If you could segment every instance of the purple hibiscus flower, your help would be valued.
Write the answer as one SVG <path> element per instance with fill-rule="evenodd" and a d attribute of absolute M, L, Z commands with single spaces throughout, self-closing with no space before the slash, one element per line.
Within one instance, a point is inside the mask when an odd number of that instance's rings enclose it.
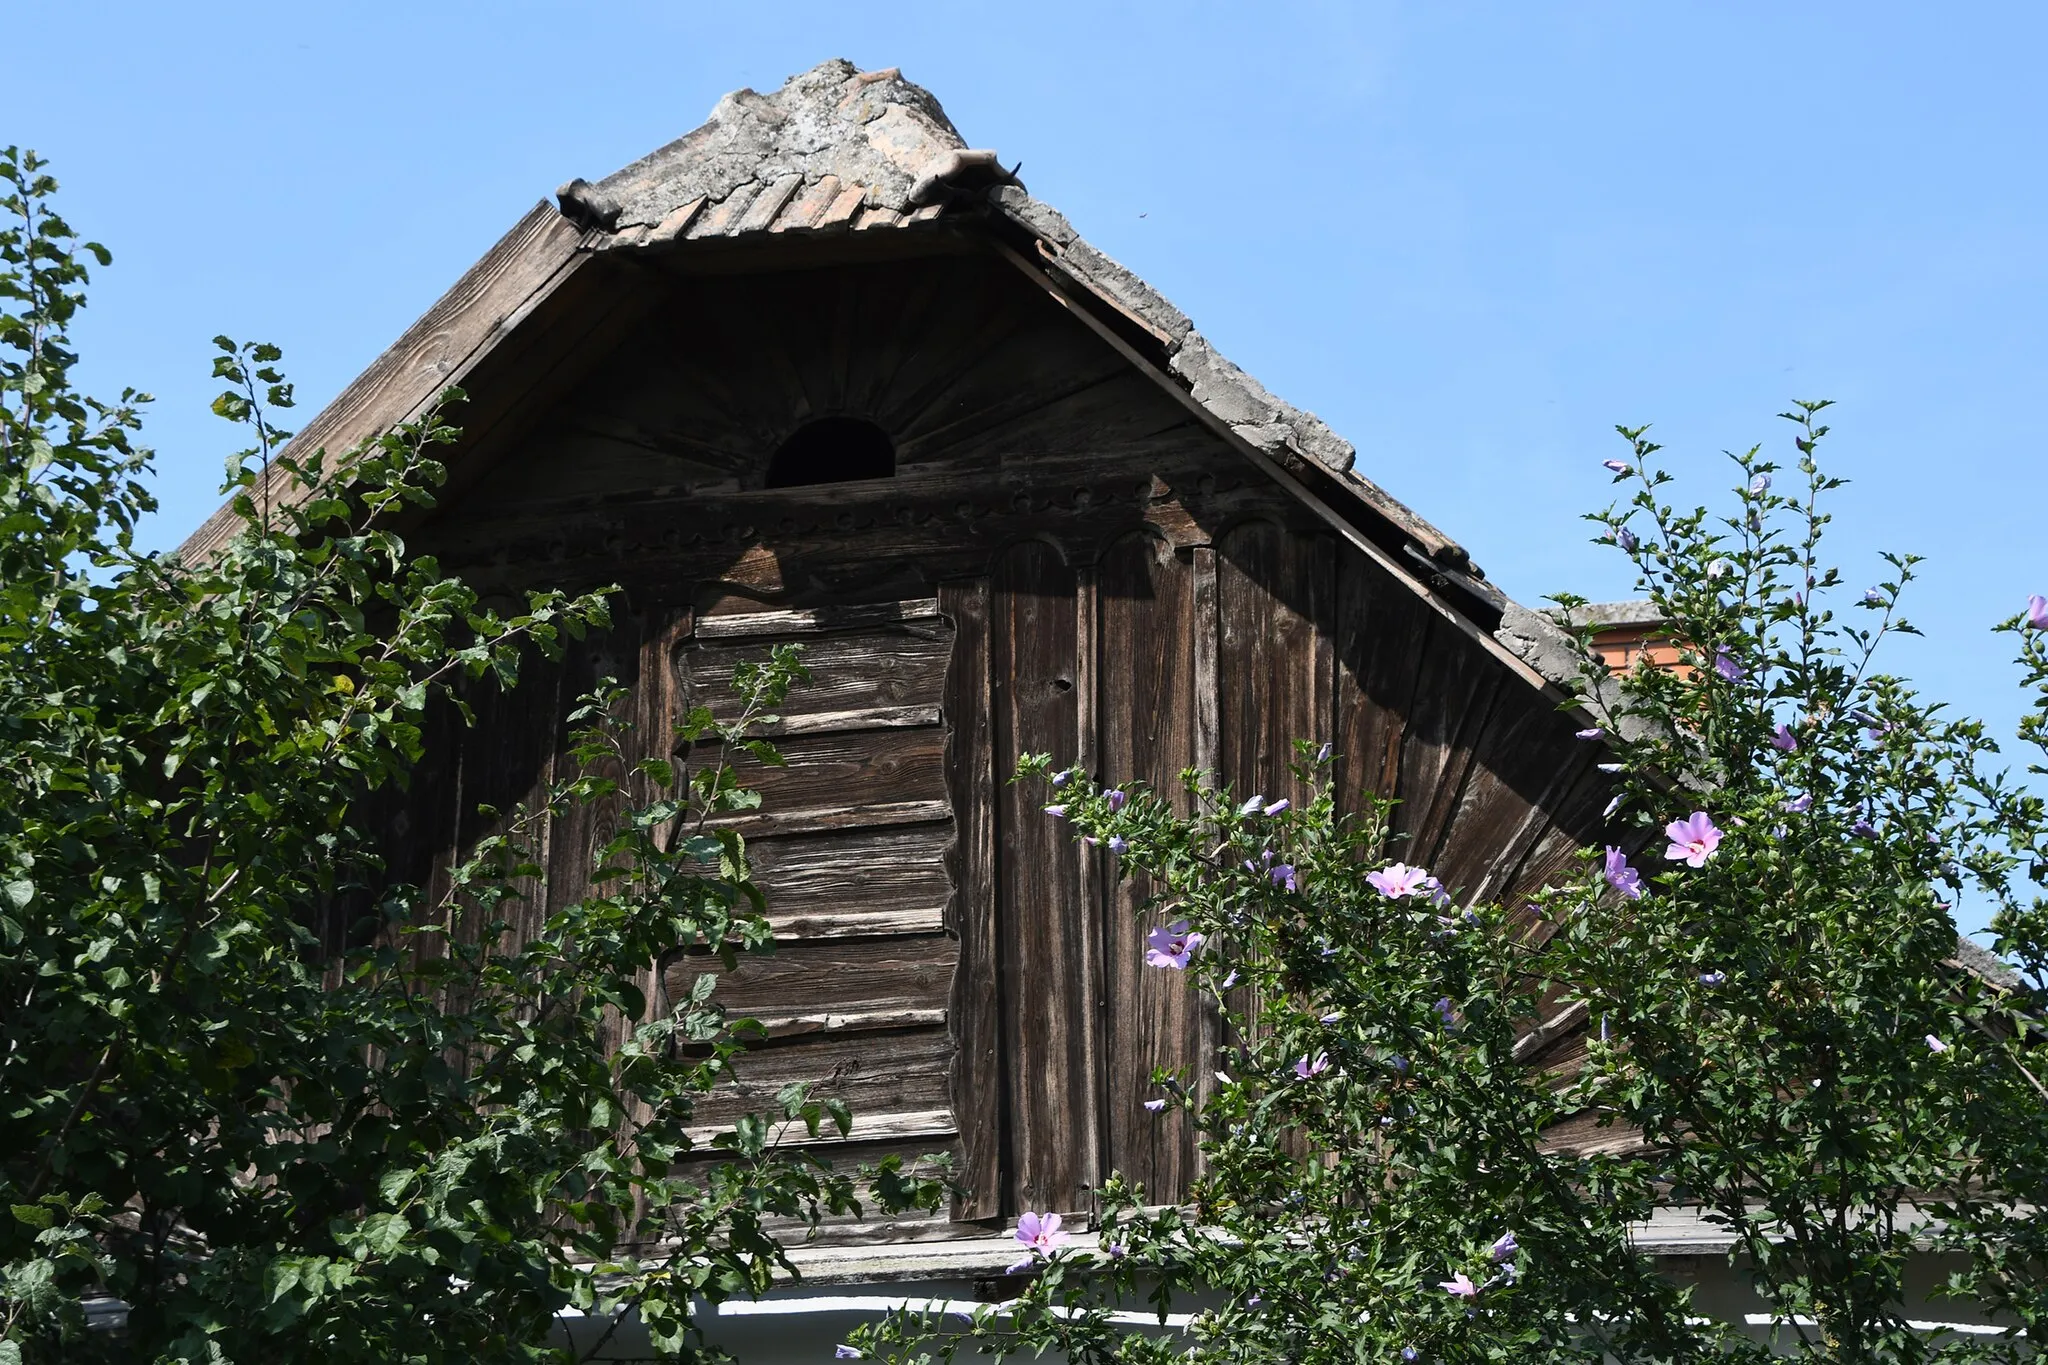
<path fill-rule="evenodd" d="M 1273 884 L 1290 892 L 1299 890 L 1295 866 L 1285 863 L 1277 863 L 1270 869 L 1268 875 Z"/>
<path fill-rule="evenodd" d="M 1694 811 L 1688 819 L 1669 823 L 1665 831 L 1670 843 L 1665 855 L 1669 860 L 1682 861 L 1694 868 L 1701 868 L 1716 850 L 1723 836 L 1706 812 Z"/>
<path fill-rule="evenodd" d="M 1104 793 L 1104 798 L 1112 813 L 1120 811 L 1127 802 L 1127 794 L 1120 789 L 1111 789 Z"/>
<path fill-rule="evenodd" d="M 1305 1054 L 1294 1064 L 1294 1072 L 1299 1079 L 1307 1080 L 1322 1074 L 1328 1070 L 1331 1064 L 1327 1052 L 1318 1052 L 1313 1059 Z"/>
<path fill-rule="evenodd" d="M 1618 476 L 1624 476 L 1631 472 L 1631 468 L 1626 462 L 1616 459 L 1609 459 L 1602 462 L 1602 466 Z"/>
<path fill-rule="evenodd" d="M 1189 932 L 1188 921 L 1182 920 L 1163 927 L 1156 927 L 1147 933 L 1145 961 L 1151 966 L 1178 970 L 1185 969 L 1193 952 L 1203 943 L 1205 936 L 1198 932 Z"/>
<path fill-rule="evenodd" d="M 1627 899 L 1640 899 L 1646 893 L 1639 872 L 1631 866 L 1618 846 L 1607 846 L 1605 850 L 1603 876 L 1610 886 Z"/>
<path fill-rule="evenodd" d="M 1025 1212 L 1020 1217 L 1019 1223 L 1013 1234 L 1016 1241 L 1036 1256 L 1049 1256 L 1061 1248 L 1070 1239 L 1070 1234 L 1061 1231 L 1062 1217 L 1056 1213 Z"/>
<path fill-rule="evenodd" d="M 1439 1283 L 1439 1287 L 1452 1296 L 1468 1300 L 1475 1299 L 1480 1291 L 1466 1273 L 1460 1271 L 1449 1280 Z"/>
<path fill-rule="evenodd" d="M 1436 879 L 1423 869 L 1396 862 L 1383 869 L 1368 874 L 1367 882 L 1390 899 L 1401 899 L 1413 896 L 1429 897 L 1441 904 L 1448 900 Z"/>
<path fill-rule="evenodd" d="M 1584 741 L 1595 741 L 1603 738 L 1605 733 L 1602 728 L 1597 726 L 1583 729 L 1575 732 L 1575 738 Z"/>
<path fill-rule="evenodd" d="M 2030 627 L 2037 630 L 2048 630 L 2048 597 L 2036 594 L 2029 597 L 2027 608 L 2027 622 Z"/>
<path fill-rule="evenodd" d="M 1799 814 L 1808 811 L 1813 803 L 1813 796 L 1809 793 L 1805 793 L 1782 804 L 1781 809 L 1787 813 Z"/>
<path fill-rule="evenodd" d="M 1747 677 L 1748 671 L 1725 647 L 1715 646 L 1712 665 L 1716 674 L 1728 682 L 1738 682 Z"/>
<path fill-rule="evenodd" d="M 1772 747 L 1784 753 L 1795 752 L 1799 746 L 1797 738 L 1788 725 L 1780 722 L 1775 728 L 1769 741 Z"/>
<path fill-rule="evenodd" d="M 1496 1264 L 1504 1263 L 1510 1260 L 1518 1253 L 1519 1245 L 1514 1234 L 1510 1231 L 1502 1235 L 1491 1247 L 1490 1254 Z"/>

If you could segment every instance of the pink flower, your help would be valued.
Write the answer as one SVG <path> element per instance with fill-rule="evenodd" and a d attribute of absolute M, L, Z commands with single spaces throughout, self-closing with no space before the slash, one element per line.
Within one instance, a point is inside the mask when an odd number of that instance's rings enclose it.
<path fill-rule="evenodd" d="M 1202 944 L 1205 936 L 1199 933 L 1190 933 L 1187 921 L 1181 920 L 1167 926 L 1155 928 L 1148 932 L 1145 960 L 1150 966 L 1180 970 L 1185 968 L 1194 950 Z"/>
<path fill-rule="evenodd" d="M 1400 899 L 1412 896 L 1435 896 L 1440 893 L 1440 885 L 1424 869 L 1397 862 L 1367 875 L 1367 882 L 1390 899 Z"/>
<path fill-rule="evenodd" d="M 1628 899 L 1640 899 L 1644 893 L 1640 873 L 1630 865 L 1621 850 L 1615 846 L 1607 846 L 1605 851 L 1603 875 L 1611 887 Z"/>
<path fill-rule="evenodd" d="M 1070 1234 L 1060 1231 L 1062 1219 L 1058 1213 L 1025 1212 L 1021 1215 L 1018 1226 L 1013 1234 L 1016 1241 L 1036 1256 L 1049 1256 L 1058 1250 L 1069 1240 Z"/>
<path fill-rule="evenodd" d="M 1924 1041 L 1931 1052 L 1938 1054 L 1948 1051 L 1949 1045 L 1934 1034 L 1928 1034 Z"/>
<path fill-rule="evenodd" d="M 1695 868 L 1701 868 L 1718 847 L 1722 834 L 1706 812 L 1695 811 L 1687 820 L 1671 822 L 1665 830 L 1670 843 L 1665 855 L 1669 860 L 1682 861 Z"/>
<path fill-rule="evenodd" d="M 1469 1300 L 1477 1297 L 1479 1290 L 1467 1274 L 1461 1271 L 1454 1275 L 1452 1279 L 1440 1283 L 1439 1287 L 1453 1296 Z"/>
<path fill-rule="evenodd" d="M 1299 1079 L 1308 1080 L 1328 1070 L 1331 1064 L 1327 1052 L 1320 1052 L 1312 1059 L 1305 1054 L 1294 1064 L 1295 1073 Z"/>
<path fill-rule="evenodd" d="M 2037 594 L 2029 597 L 2027 609 L 2027 620 L 2030 627 L 2037 630 L 2048 630 L 2048 597 Z"/>
<path fill-rule="evenodd" d="M 1782 752 L 1789 753 L 1796 751 L 1799 747 L 1797 739 L 1787 724 L 1780 723 L 1775 728 L 1769 742 L 1772 747 Z"/>

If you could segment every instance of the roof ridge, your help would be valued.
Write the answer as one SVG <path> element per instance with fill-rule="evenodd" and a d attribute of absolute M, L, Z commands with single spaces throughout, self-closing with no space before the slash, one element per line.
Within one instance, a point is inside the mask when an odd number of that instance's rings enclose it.
<path fill-rule="evenodd" d="M 859 205 L 901 213 L 917 206 L 919 187 L 958 169 L 959 155 L 970 150 L 934 95 L 891 68 L 865 72 L 837 57 L 790 77 L 779 89 L 765 94 L 746 87 L 722 97 L 701 126 L 595 182 L 573 179 L 558 190 L 562 211 L 582 226 L 614 231 L 657 227 L 676 210 L 696 201 L 713 211 L 744 196 L 746 203 L 719 218 L 719 232 L 690 235 L 730 235 L 744 220 L 773 217 L 800 190 L 830 179 L 863 192 Z M 784 185 L 782 203 L 760 215 L 749 210 L 763 192 Z M 993 165 L 992 151 L 978 158 Z"/>

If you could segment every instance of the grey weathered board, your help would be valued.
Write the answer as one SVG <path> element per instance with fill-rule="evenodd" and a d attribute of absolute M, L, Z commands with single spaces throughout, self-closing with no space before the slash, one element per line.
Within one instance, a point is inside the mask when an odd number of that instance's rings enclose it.
<path fill-rule="evenodd" d="M 1149 535 L 1131 535 L 1108 548 L 1098 571 L 1098 766 L 1109 780 L 1141 783 L 1186 810 L 1179 773 L 1197 763 L 1194 709 L 1188 705 L 1188 689 L 1195 672 L 1196 602 L 1193 556 Z M 1165 1093 L 1151 1083 L 1155 1068 L 1175 1070 L 1191 1083 L 1203 1072 L 1201 1003 L 1178 975 L 1144 965 L 1144 929 L 1160 920 L 1158 913 L 1139 918 L 1157 889 L 1142 875 L 1119 878 L 1113 861 L 1105 856 L 1105 878 L 1103 1056 L 1104 1167 L 1142 1182 L 1152 1202 L 1180 1203 L 1187 1197 L 1195 1169 L 1194 1136 L 1179 1105 L 1157 1114 L 1142 1106 Z"/>
<path fill-rule="evenodd" d="M 1077 576 L 1053 545 L 1024 540 L 999 556 L 992 575 L 990 666 L 997 794 L 997 938 L 1004 1048 L 1006 1175 L 1009 1209 L 1081 1209 L 1099 1182 L 1096 1004 L 1101 987 L 1095 929 L 1083 912 L 1080 856 L 1069 827 L 1043 810 L 1043 791 L 1003 780 L 1026 754 L 1048 754 L 1057 768 L 1074 763 L 1079 743 Z"/>

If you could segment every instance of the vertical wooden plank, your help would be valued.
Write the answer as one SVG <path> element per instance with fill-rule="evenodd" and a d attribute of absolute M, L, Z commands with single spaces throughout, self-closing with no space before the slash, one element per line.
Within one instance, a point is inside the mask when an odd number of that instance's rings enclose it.
<path fill-rule="evenodd" d="M 1056 549 L 1041 542 L 1022 542 L 998 555 L 992 579 L 992 656 L 999 841 L 998 923 L 1008 1098 L 1007 1213 L 1023 1209 L 1067 1211 L 1089 1208 L 1099 1178 L 1095 1072 L 1093 927 L 1083 914 L 1078 849 L 1066 824 L 1042 812 L 1042 794 L 1006 782 L 1007 773 L 1024 753 L 1050 752 L 1056 767 L 1075 762 L 1079 744 L 1076 576 Z"/>
<path fill-rule="evenodd" d="M 1405 722 L 1397 794 L 1401 803 L 1393 815 L 1393 828 L 1407 836 L 1407 844 L 1395 854 L 1412 864 L 1433 865 L 1470 769 L 1472 750 L 1491 713 L 1504 671 L 1461 633 L 1433 626 L 1429 635 L 1412 706 Z"/>
<path fill-rule="evenodd" d="M 1220 691 L 1218 679 L 1220 639 L 1216 553 L 1212 546 L 1198 546 L 1191 551 L 1194 686 L 1193 690 L 1194 764 L 1215 779 L 1220 772 Z"/>
<path fill-rule="evenodd" d="M 1434 870 L 1446 886 L 1477 898 L 1494 893 L 1528 852 L 1546 813 L 1580 771 L 1593 746 L 1574 740 L 1571 721 L 1534 690 L 1509 685 L 1500 688 L 1488 722 L 1473 744 L 1470 770 L 1441 839 Z"/>
<path fill-rule="evenodd" d="M 1402 739 L 1428 639 L 1428 610 L 1414 595 L 1359 552 L 1345 547 L 1339 561 L 1337 621 L 1338 691 L 1336 728 L 1338 807 L 1347 813 L 1361 810 L 1367 797 L 1394 797 L 1399 782 Z"/>
<path fill-rule="evenodd" d="M 954 625 L 953 647 L 944 700 L 949 794 L 957 820 L 955 841 L 946 858 L 952 890 L 947 923 L 959 942 L 959 957 L 949 1002 L 954 1044 L 951 1098 L 962 1146 L 961 1193 L 952 1206 L 955 1219 L 992 1219 L 1002 1215 L 1003 1104 L 1000 945 L 997 929 L 995 781 L 990 682 L 990 586 L 986 578 L 940 584 L 940 611 Z"/>
<path fill-rule="evenodd" d="M 1179 771 L 1197 762 L 1195 679 L 1198 632 L 1195 564 L 1148 535 L 1134 535 L 1116 541 L 1105 551 L 1099 569 L 1098 676 L 1100 767 L 1105 783 L 1143 782 L 1170 799 L 1179 796 Z M 1212 1068 L 1203 1065 L 1203 1001 L 1184 975 L 1146 967 L 1140 909 L 1159 889 L 1141 874 L 1118 882 L 1114 866 L 1103 867 L 1104 947 L 1104 1167 L 1144 1183 L 1150 1203 L 1178 1204 L 1185 1200 L 1195 1172 L 1195 1137 L 1177 1106 L 1159 1115 L 1143 1109 L 1143 1102 L 1158 1095 L 1150 1080 L 1156 1067 L 1181 1068 L 1195 1081 Z"/>
<path fill-rule="evenodd" d="M 1220 750 L 1221 773 L 1241 798 L 1255 794 L 1301 801 L 1308 792 L 1290 773 L 1296 739 L 1319 742 L 1330 735 L 1332 667 L 1329 638 L 1334 594 L 1334 550 L 1327 536 L 1296 534 L 1271 521 L 1246 521 L 1222 537 L 1218 547 Z"/>
<path fill-rule="evenodd" d="M 1213 783 L 1221 783 L 1221 702 L 1219 678 L 1221 637 L 1216 550 L 1212 545 L 1195 546 L 1190 553 L 1194 679 L 1192 704 L 1194 765 Z M 1215 1092 L 1213 1060 L 1220 1055 L 1225 1033 L 1221 1013 L 1214 1001 L 1205 995 L 1200 1006 L 1197 1054 L 1200 1060 L 1195 1079 L 1196 1101 L 1205 1107 Z M 1198 1154 L 1195 1173 L 1198 1177 L 1206 1164 Z"/>

